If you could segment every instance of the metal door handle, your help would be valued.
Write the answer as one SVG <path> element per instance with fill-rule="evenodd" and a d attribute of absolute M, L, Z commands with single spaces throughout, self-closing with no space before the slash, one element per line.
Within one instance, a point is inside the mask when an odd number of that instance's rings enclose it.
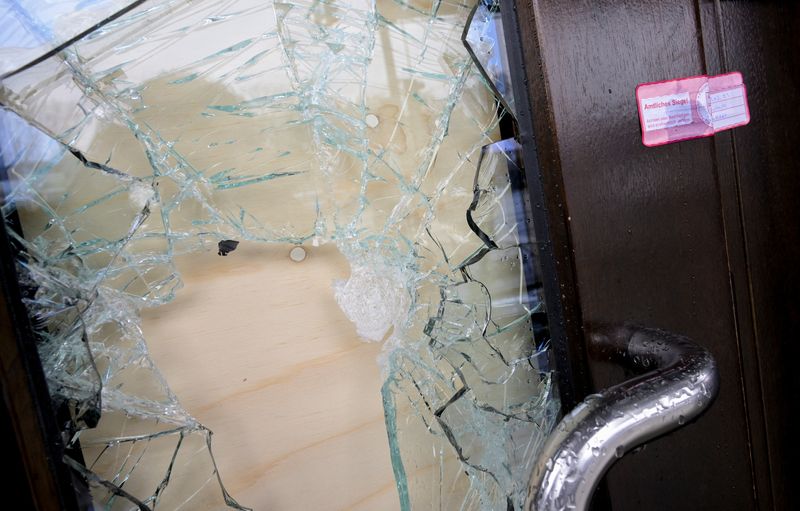
<path fill-rule="evenodd" d="M 547 441 L 532 474 L 529 494 L 525 509 L 532 511 L 585 510 L 600 479 L 616 460 L 635 447 L 658 436 L 678 428 L 699 415 L 711 405 L 719 390 L 719 377 L 716 363 L 710 353 L 687 338 L 659 330 L 630 327 L 597 329 L 589 335 L 590 349 L 628 367 L 653 370 L 590 396 L 560 421 Z"/>

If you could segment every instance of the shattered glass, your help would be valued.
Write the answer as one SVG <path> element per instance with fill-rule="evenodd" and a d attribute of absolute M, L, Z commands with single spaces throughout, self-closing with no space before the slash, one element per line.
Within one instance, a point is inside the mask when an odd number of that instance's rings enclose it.
<path fill-rule="evenodd" d="M 11 73 L 37 60 L 72 40 L 87 34 L 97 25 L 109 19 L 118 17 L 145 0 L 0 0 L 0 17 L 3 21 L 3 27 L 0 31 L 0 74 Z"/>
<path fill-rule="evenodd" d="M 487 80 L 497 96 L 509 112 L 516 115 L 514 93 L 503 32 L 503 25 L 501 17 L 499 0 L 480 0 L 473 9 L 468 20 L 462 37 L 465 45 L 483 75 Z"/>
<path fill-rule="evenodd" d="M 211 450 L 211 432 L 185 410 L 150 356 L 141 325 L 142 311 L 162 307 L 181 293 L 182 279 L 175 262 L 178 256 L 208 252 L 226 255 L 247 244 L 334 245 L 350 264 L 350 277 L 330 284 L 337 303 L 363 340 L 382 343 L 382 404 L 401 509 L 522 509 L 532 465 L 559 412 L 548 343 L 548 330 L 519 144 L 503 136 L 512 122 L 510 96 L 478 68 L 461 40 L 474 6 L 456 2 L 380 1 L 153 0 L 138 4 L 48 58 L 5 75 L 0 86 L 0 158 L 4 172 L 3 216 L 17 253 L 18 272 L 54 405 L 68 446 L 64 462 L 85 479 L 98 509 L 245 509 L 225 490 Z M 54 21 L 26 3 L 3 3 L 25 10 L 19 26 L 54 46 L 66 39 L 39 30 Z M 3 29 L 3 44 L 19 37 Z"/>

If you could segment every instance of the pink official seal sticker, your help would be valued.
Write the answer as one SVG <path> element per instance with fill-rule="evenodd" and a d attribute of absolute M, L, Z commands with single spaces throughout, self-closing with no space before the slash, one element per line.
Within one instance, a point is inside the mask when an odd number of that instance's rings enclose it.
<path fill-rule="evenodd" d="M 741 73 L 734 72 L 715 76 L 698 76 L 666 81 L 639 84 L 636 89 L 637 103 L 642 133 L 642 144 L 651 147 L 695 138 L 711 136 L 720 131 L 748 124 L 750 119 L 746 90 Z"/>

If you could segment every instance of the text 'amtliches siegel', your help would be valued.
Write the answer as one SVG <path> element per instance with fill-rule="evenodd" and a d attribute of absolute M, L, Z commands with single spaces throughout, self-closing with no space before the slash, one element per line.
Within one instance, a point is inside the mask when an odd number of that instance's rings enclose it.
<path fill-rule="evenodd" d="M 641 84 L 636 87 L 636 97 L 642 133 L 642 144 L 651 147 L 691 139 L 711 136 L 718 132 L 748 124 L 750 120 L 746 89 L 741 73 L 733 72 L 715 76 L 699 76 Z"/>

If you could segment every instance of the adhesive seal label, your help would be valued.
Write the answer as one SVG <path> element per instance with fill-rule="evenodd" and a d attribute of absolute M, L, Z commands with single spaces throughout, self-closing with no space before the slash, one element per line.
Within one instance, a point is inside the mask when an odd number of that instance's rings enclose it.
<path fill-rule="evenodd" d="M 711 136 L 718 132 L 748 124 L 750 120 L 746 89 L 741 73 L 734 72 L 715 76 L 697 76 L 678 79 L 640 84 L 636 89 L 636 97 L 642 133 L 642 143 L 650 147 L 697 138 Z"/>

